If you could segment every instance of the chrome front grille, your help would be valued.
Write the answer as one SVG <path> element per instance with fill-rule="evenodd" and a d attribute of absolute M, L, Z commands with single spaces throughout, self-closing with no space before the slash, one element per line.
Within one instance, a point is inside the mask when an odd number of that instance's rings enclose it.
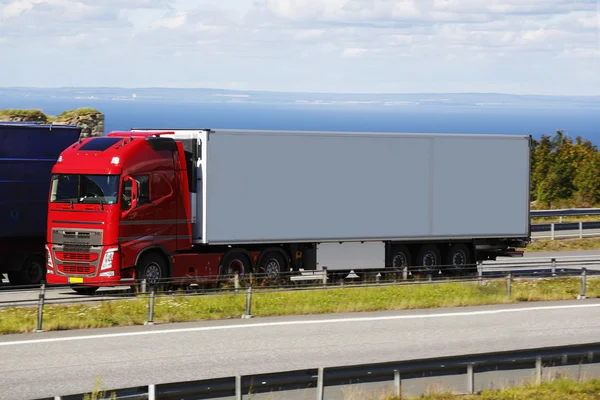
<path fill-rule="evenodd" d="M 52 249 L 54 266 L 57 274 L 64 276 L 94 277 L 99 269 L 100 260 L 102 251 L 102 230 L 54 228 L 52 231 Z"/>

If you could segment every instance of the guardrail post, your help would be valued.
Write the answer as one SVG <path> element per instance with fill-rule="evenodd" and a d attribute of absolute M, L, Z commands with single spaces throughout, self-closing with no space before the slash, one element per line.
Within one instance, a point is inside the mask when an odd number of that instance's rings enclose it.
<path fill-rule="evenodd" d="M 38 310 L 37 327 L 35 331 L 36 332 L 43 332 L 42 326 L 43 322 L 43 311 L 45 299 L 45 290 L 46 288 L 45 281 L 42 281 L 39 294 L 38 306 Z"/>
<path fill-rule="evenodd" d="M 235 294 L 238 294 L 239 290 L 239 283 L 240 285 L 239 278 L 239 274 L 236 270 L 234 277 L 234 282 Z"/>
<path fill-rule="evenodd" d="M 379 285 L 380 283 L 381 273 L 377 273 L 376 278 L 376 284 Z"/>
<path fill-rule="evenodd" d="M 325 287 L 327 286 L 327 268 L 325 265 L 322 270 L 322 286 Z"/>
<path fill-rule="evenodd" d="M 552 277 L 555 277 L 556 275 L 556 259 L 554 258 L 551 259 L 552 273 Z"/>
<path fill-rule="evenodd" d="M 251 304 L 252 292 L 252 288 L 251 283 L 247 290 L 246 304 L 246 308 L 245 315 L 242 316 L 242 318 L 247 319 L 252 318 L 251 311 Z"/>
<path fill-rule="evenodd" d="M 537 385 L 541 385 L 542 381 L 542 362 L 541 357 L 538 356 L 536 359 L 536 383 Z"/>
<path fill-rule="evenodd" d="M 149 301 L 148 312 L 148 321 L 145 322 L 145 325 L 153 325 L 153 319 L 154 305 L 155 287 L 153 286 L 150 291 Z"/>
<path fill-rule="evenodd" d="M 235 380 L 235 384 L 236 400 L 242 400 L 243 396 L 242 395 L 242 388 L 241 381 L 242 383 L 241 377 L 240 375 L 236 375 Z"/>
<path fill-rule="evenodd" d="M 509 299 L 511 296 L 511 288 L 512 274 L 510 271 L 507 276 L 507 295 Z"/>
<path fill-rule="evenodd" d="M 555 240 L 555 224 L 553 223 L 551 223 L 551 240 Z"/>
<path fill-rule="evenodd" d="M 394 370 L 394 395 L 399 398 L 402 398 L 401 389 L 401 376 L 399 370 Z"/>
<path fill-rule="evenodd" d="M 581 277 L 580 294 L 578 297 L 578 299 L 586 299 L 586 280 L 587 270 L 584 266 L 582 269 Z"/>
<path fill-rule="evenodd" d="M 154 384 L 150 384 L 149 386 L 148 384 L 148 400 L 155 400 L 155 386 Z"/>
<path fill-rule="evenodd" d="M 467 391 L 470 395 L 474 393 L 474 371 L 473 364 L 468 364 L 467 369 Z"/>
<path fill-rule="evenodd" d="M 408 278 L 408 268 L 406 265 L 404 268 L 403 266 L 402 279 L 402 280 L 406 281 Z"/>
<path fill-rule="evenodd" d="M 563 221 L 563 217 L 561 214 L 559 217 L 559 223 L 562 223 Z"/>
<path fill-rule="evenodd" d="M 147 287 L 147 282 L 145 278 L 142 281 L 141 286 L 142 284 L 141 291 L 142 293 L 146 293 Z"/>
<path fill-rule="evenodd" d="M 318 368 L 318 373 L 317 392 L 317 400 L 323 400 L 324 398 L 324 369 L 325 368 L 322 367 Z"/>
<path fill-rule="evenodd" d="M 478 279 L 481 286 L 483 283 L 483 270 L 482 261 L 478 261 L 477 263 Z"/>
<path fill-rule="evenodd" d="M 582 239 L 583 237 L 583 223 L 581 220 L 579 223 L 579 238 Z"/>

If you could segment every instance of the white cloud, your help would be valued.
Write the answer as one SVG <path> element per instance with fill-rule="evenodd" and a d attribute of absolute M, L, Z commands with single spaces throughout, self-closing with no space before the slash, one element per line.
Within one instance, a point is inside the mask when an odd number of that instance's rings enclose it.
<path fill-rule="evenodd" d="M 162 28 L 173 29 L 177 29 L 182 27 L 186 24 L 187 20 L 187 12 L 181 12 L 171 17 L 166 17 L 158 19 L 154 21 L 150 24 L 150 28 L 155 29 Z"/>
<path fill-rule="evenodd" d="M 0 76 L 5 77 L 2 84 L 47 85 L 46 79 L 67 84 L 94 85 L 153 86 L 163 82 L 184 87 L 191 82 L 248 89 L 341 91 L 452 91 L 507 88 L 534 92 L 599 93 L 600 10 L 597 0 L 501 0 L 261 0 L 127 0 L 0 0 L 0 40 L 14 58 L 22 60 L 22 69 L 0 63 Z M 51 68 L 45 68 L 32 60 L 41 57 L 62 56 Z M 31 81 L 34 75 L 41 81 Z"/>

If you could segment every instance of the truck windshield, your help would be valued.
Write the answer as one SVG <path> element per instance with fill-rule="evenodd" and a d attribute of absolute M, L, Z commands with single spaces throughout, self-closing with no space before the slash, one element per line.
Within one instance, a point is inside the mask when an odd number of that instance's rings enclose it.
<path fill-rule="evenodd" d="M 87 175 L 65 174 L 60 174 L 52 176 L 51 202 L 86 203 L 116 204 L 118 200 L 119 182 L 119 176 L 115 175 Z"/>

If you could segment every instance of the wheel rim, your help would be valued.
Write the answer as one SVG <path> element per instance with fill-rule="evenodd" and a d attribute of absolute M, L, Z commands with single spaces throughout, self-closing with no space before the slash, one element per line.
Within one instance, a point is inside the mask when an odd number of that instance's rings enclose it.
<path fill-rule="evenodd" d="M 463 267 L 466 263 L 466 254 L 461 250 L 454 252 L 452 256 L 452 264 L 454 268 Z"/>
<path fill-rule="evenodd" d="M 238 259 L 235 259 L 230 262 L 227 269 L 227 273 L 228 275 L 232 275 L 236 273 L 236 271 L 239 275 L 243 275 L 244 271 L 244 265 L 242 261 Z"/>
<path fill-rule="evenodd" d="M 161 277 L 161 270 L 160 266 L 156 263 L 154 262 L 150 262 L 145 268 L 144 273 L 144 277 L 149 284 L 154 284 L 158 283 Z"/>
<path fill-rule="evenodd" d="M 398 253 L 393 257 L 392 262 L 392 264 L 394 268 L 400 268 L 400 269 L 405 267 L 408 266 L 408 260 L 405 254 L 403 253 Z"/>
<path fill-rule="evenodd" d="M 268 278 L 273 279 L 277 278 L 279 275 L 281 270 L 281 266 L 278 260 L 274 258 L 270 258 L 265 264 L 265 271 L 268 277 Z"/>
<path fill-rule="evenodd" d="M 432 270 L 437 264 L 437 258 L 434 252 L 428 252 L 424 254 L 422 261 L 423 267 L 428 271 Z"/>

